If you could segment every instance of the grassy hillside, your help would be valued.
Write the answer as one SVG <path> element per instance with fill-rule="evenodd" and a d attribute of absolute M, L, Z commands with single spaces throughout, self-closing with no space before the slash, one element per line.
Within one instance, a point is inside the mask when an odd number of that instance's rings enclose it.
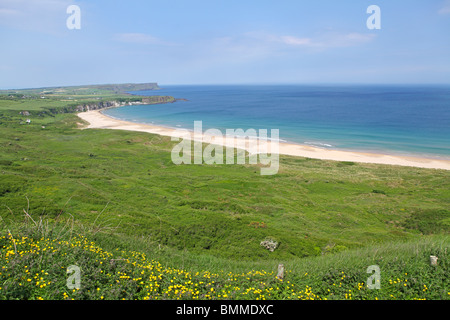
<path fill-rule="evenodd" d="M 82 121 L 71 113 L 49 117 L 35 118 L 30 125 L 21 124 L 13 117 L 3 123 L 1 128 L 0 143 L 2 147 L 0 192 L 3 208 L 1 214 L 4 219 L 11 219 L 10 211 L 20 215 L 29 198 L 31 215 L 54 218 L 62 212 L 71 214 L 83 222 L 92 222 L 103 209 L 101 218 L 121 234 L 146 237 L 158 245 L 233 259 L 284 259 L 313 255 L 360 246 L 375 241 L 385 241 L 413 237 L 422 234 L 449 232 L 449 200 L 450 180 L 448 171 L 326 161 L 282 156 L 279 174 L 272 176 L 261 176 L 259 168 L 248 165 L 173 165 L 169 152 L 174 144 L 169 138 L 142 133 L 107 130 L 79 130 L 76 123 Z M 279 242 L 278 250 L 270 252 L 259 245 L 268 236 Z"/>
<path fill-rule="evenodd" d="M 105 85 L 95 85 L 64 87 L 39 88 L 33 89 L 9 90 L 0 90 L 0 112 L 11 111 L 7 114 L 13 114 L 17 115 L 16 112 L 27 112 L 33 115 L 37 115 L 52 114 L 62 112 L 66 112 L 72 107 L 85 104 L 94 104 L 106 101 L 131 102 L 143 101 L 147 104 L 152 104 L 152 97 L 144 96 L 132 95 L 125 92 L 129 91 L 146 90 L 155 90 L 160 89 L 156 83 L 146 83 L 142 84 L 127 84 Z M 169 102 L 174 102 L 174 97 L 162 97 Z"/>
<path fill-rule="evenodd" d="M 37 223 L 41 220 L 58 228 L 69 225 L 109 253 L 119 249 L 125 252 L 138 251 L 167 267 L 192 272 L 214 272 L 222 282 L 227 272 L 246 273 L 252 270 L 264 270 L 271 279 L 278 263 L 283 262 L 291 271 L 291 283 L 295 283 L 297 297 L 309 286 L 316 290 L 318 296 L 332 298 L 326 290 L 337 285 L 343 271 L 351 281 L 332 297 L 344 298 L 355 284 L 367 279 L 366 268 L 375 261 L 389 270 L 382 281 L 411 279 L 401 274 L 414 272 L 415 286 L 412 292 L 394 291 L 399 298 L 446 297 L 448 289 L 445 274 L 448 270 L 447 253 L 450 225 L 450 175 L 448 171 L 405 167 L 318 160 L 285 156 L 281 157 L 279 174 L 261 177 L 259 167 L 251 165 L 174 165 L 169 155 L 174 143 L 169 138 L 145 133 L 105 130 L 81 130 L 82 121 L 74 114 L 40 112 L 49 108 L 44 99 L 3 97 L 0 101 L 0 219 L 2 231 L 2 258 L 13 249 L 8 229 L 16 239 L 27 236 L 23 241 L 25 247 L 44 236 L 44 243 L 58 239 L 58 253 L 70 255 L 72 238 L 55 238 L 55 232 L 30 236 L 27 228 L 23 229 L 24 209 Z M 273 253 L 259 245 L 264 238 L 278 241 L 278 247 Z M 429 255 L 436 252 L 440 255 L 440 269 L 429 269 Z M 73 253 L 75 260 L 86 261 L 91 253 L 80 250 Z M 436 290 L 430 295 L 422 296 L 423 285 L 430 286 L 433 281 Z M 285 298 L 292 293 L 285 286 L 280 292 L 270 298 Z M 53 96 L 54 108 L 63 108 L 68 102 Z M 11 277 L 24 276 L 16 269 L 11 269 L 10 259 L 6 266 Z M 35 252 L 29 252 L 30 256 L 18 259 L 28 266 Z M 357 298 L 379 296 L 372 291 Z M 28 109 L 32 115 L 25 117 L 18 113 Z M 24 124 L 24 118 L 31 118 L 31 124 Z M 390 298 L 388 290 L 381 297 Z M 233 298 L 243 298 L 240 291 Z M 43 269 L 54 268 L 44 263 Z M 306 272 L 311 278 L 302 278 Z M 71 100 L 81 98 L 73 95 Z"/>
<path fill-rule="evenodd" d="M 0 95 L 26 95 L 30 96 L 34 95 L 38 95 L 46 97 L 59 96 L 59 97 L 68 96 L 99 95 L 124 94 L 131 91 L 152 90 L 156 90 L 160 89 L 157 83 L 142 83 L 138 84 L 130 83 L 125 84 L 114 84 L 92 85 L 73 86 L 55 87 L 48 87 L 25 89 L 18 89 L 0 90 Z"/>
<path fill-rule="evenodd" d="M 136 242 L 133 250 L 125 250 L 110 240 L 111 248 L 107 250 L 90 240 L 97 231 L 94 226 L 86 227 L 83 234 L 78 234 L 70 223 L 64 226 L 50 224 L 46 221 L 29 218 L 27 222 L 10 230 L 0 229 L 4 235 L 0 236 L 0 299 L 64 300 L 71 299 L 105 300 L 128 299 L 241 300 L 332 300 L 377 299 L 381 300 L 450 299 L 448 252 L 449 236 L 431 236 L 406 242 L 397 241 L 386 244 L 350 250 L 332 255 L 291 260 L 282 279 L 277 278 L 276 266 L 266 262 L 241 264 L 223 259 L 215 259 L 221 269 L 216 271 L 200 268 L 184 268 L 181 262 L 160 263 L 142 242 Z M 80 269 L 80 282 L 76 288 L 67 287 L 68 274 L 66 270 L 74 265 Z M 369 278 L 373 274 L 367 272 L 367 266 L 379 266 L 379 289 L 370 289 L 367 284 L 375 282 Z M 435 267 L 429 264 L 429 254 L 437 255 L 441 261 Z M 237 267 L 244 271 L 229 271 Z"/>

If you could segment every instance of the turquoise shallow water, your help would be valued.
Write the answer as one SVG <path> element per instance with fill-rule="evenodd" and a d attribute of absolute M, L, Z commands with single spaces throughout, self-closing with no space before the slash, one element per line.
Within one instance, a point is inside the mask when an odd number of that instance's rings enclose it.
<path fill-rule="evenodd" d="M 135 122 L 193 129 L 194 121 L 199 120 L 203 121 L 203 129 L 216 128 L 225 133 L 225 129 L 274 129 L 279 129 L 280 139 L 285 141 L 333 149 L 362 151 L 450 159 L 450 86 L 315 86 L 293 85 L 219 85 L 215 86 L 187 85 L 185 86 L 162 86 L 162 90 L 133 92 L 142 95 L 168 95 L 189 100 L 169 104 L 128 106 L 102 111 L 107 115 L 121 119 Z"/>

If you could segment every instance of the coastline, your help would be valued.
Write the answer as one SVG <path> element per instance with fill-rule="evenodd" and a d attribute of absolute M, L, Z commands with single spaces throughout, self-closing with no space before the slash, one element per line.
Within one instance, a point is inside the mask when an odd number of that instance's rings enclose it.
<path fill-rule="evenodd" d="M 323 160 L 346 161 L 381 164 L 407 166 L 434 169 L 439 169 L 450 170 L 450 160 L 444 160 L 407 156 L 401 156 L 353 151 L 346 151 L 326 149 L 304 145 L 290 143 L 280 142 L 278 153 L 281 155 L 286 155 L 304 157 Z M 183 137 L 172 128 L 146 124 L 141 124 L 128 121 L 120 120 L 102 114 L 98 109 L 90 111 L 78 113 L 77 116 L 90 124 L 84 128 L 103 129 L 110 129 L 134 131 L 144 132 L 172 137 Z M 234 138 L 224 138 L 222 141 L 215 143 L 224 146 L 243 146 L 244 139 Z M 206 135 L 203 133 L 201 139 L 209 141 Z M 270 141 L 267 142 L 269 153 L 271 149 Z"/>

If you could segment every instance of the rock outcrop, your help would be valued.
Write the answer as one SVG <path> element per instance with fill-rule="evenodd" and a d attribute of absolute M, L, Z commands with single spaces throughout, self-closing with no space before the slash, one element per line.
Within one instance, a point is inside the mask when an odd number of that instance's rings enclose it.
<path fill-rule="evenodd" d="M 260 245 L 265 248 L 271 252 L 273 252 L 278 246 L 278 242 L 275 240 L 271 238 L 267 238 L 260 242 Z"/>
<path fill-rule="evenodd" d="M 75 106 L 74 112 L 82 112 L 94 110 L 98 110 L 107 108 L 124 106 L 134 104 L 131 102 L 126 103 L 115 101 L 100 101 L 102 102 L 95 103 L 91 103 L 83 104 Z"/>
<path fill-rule="evenodd" d="M 176 99 L 170 96 L 151 96 L 147 97 L 140 97 L 131 99 L 117 100 L 111 100 L 107 101 L 103 100 L 82 103 L 80 104 L 73 103 L 68 105 L 64 107 L 52 108 L 47 109 L 51 114 L 62 113 L 84 112 L 86 111 L 97 110 L 115 107 L 119 107 L 129 105 L 156 104 L 167 103 L 171 103 L 176 101 Z"/>

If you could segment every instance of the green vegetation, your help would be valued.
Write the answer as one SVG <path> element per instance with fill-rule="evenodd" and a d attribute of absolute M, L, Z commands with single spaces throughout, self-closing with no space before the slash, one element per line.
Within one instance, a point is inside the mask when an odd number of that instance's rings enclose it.
<path fill-rule="evenodd" d="M 449 266 L 447 253 L 448 237 L 434 236 L 407 242 L 398 241 L 324 256 L 299 259 L 292 259 L 282 280 L 278 278 L 269 262 L 245 264 L 246 271 L 234 272 L 222 269 L 214 272 L 198 269 L 190 270 L 163 264 L 152 258 L 154 252 L 140 245 L 137 252 L 118 248 L 106 250 L 89 240 L 100 230 L 94 224 L 84 229 L 84 236 L 74 232 L 73 220 L 67 219 L 64 227 L 59 224 L 52 224 L 45 220 L 34 220 L 28 215 L 24 223 L 0 237 L 0 299 L 49 299 L 53 300 L 70 299 L 108 300 L 113 299 L 180 299 L 187 300 L 222 299 L 255 300 L 276 299 L 325 300 L 348 299 L 450 299 L 448 276 Z M 379 289 L 369 289 L 368 284 L 373 282 L 366 271 L 372 264 L 380 267 Z M 69 281 L 74 287 L 69 287 L 67 270 L 75 265 L 80 271 L 80 283 Z M 442 261 L 436 267 L 429 264 L 429 254 L 438 255 Z M 229 266 L 221 260 L 222 266 Z"/>
<path fill-rule="evenodd" d="M 152 83 L 146 84 L 101 85 L 71 87 L 43 88 L 34 89 L 12 90 L 0 90 L 0 111 L 16 111 L 25 116 L 32 115 L 41 117 L 47 115 L 52 116 L 57 113 L 66 113 L 86 110 L 85 106 L 89 105 L 91 109 L 100 109 L 106 107 L 113 102 L 120 104 L 135 103 L 143 103 L 148 104 L 174 102 L 175 98 L 164 96 L 142 96 L 125 93 L 126 91 L 149 90 L 155 90 L 160 88 L 156 84 Z"/>
<path fill-rule="evenodd" d="M 200 290 L 196 298 L 261 298 L 284 299 L 297 297 L 375 299 L 448 298 L 448 251 L 450 224 L 450 173 L 445 170 L 327 161 L 285 156 L 281 157 L 279 174 L 261 177 L 258 165 L 173 165 L 169 152 L 175 143 L 170 138 L 145 133 L 109 130 L 81 130 L 83 121 L 71 112 L 74 106 L 94 101 L 129 101 L 143 97 L 120 94 L 105 90 L 101 99 L 93 98 L 93 94 L 82 91 L 75 95 L 50 93 L 44 100 L 38 94 L 25 97 L 0 93 L 0 229 L 0 255 L 3 269 L 0 276 L 0 298 L 63 298 L 64 291 L 68 298 L 177 298 L 176 293 L 166 293 L 176 272 L 188 273 L 197 287 L 206 271 L 216 283 L 202 290 L 214 288 L 213 295 Z M 79 265 L 93 283 L 78 293 L 65 291 L 65 268 L 71 264 Z M 382 271 L 382 290 L 368 290 L 364 284 L 368 276 L 366 268 L 377 263 Z M 39 291 L 36 278 L 26 284 L 25 265 L 31 274 L 47 271 L 50 290 Z M 160 279 L 158 293 L 145 289 L 151 282 L 150 266 L 160 265 L 164 280 Z M 120 259 L 130 257 L 130 262 L 93 270 L 92 261 Z M 273 280 L 278 263 L 284 263 L 288 270 L 285 281 Z M 233 285 L 243 290 L 223 291 L 230 272 L 238 279 Z M 268 238 L 279 244 L 272 253 L 259 244 Z M 37 253 L 30 246 L 37 242 L 56 250 Z M 430 253 L 439 256 L 437 268 L 429 265 Z M 112 294 L 108 288 L 116 279 L 122 284 Z M 23 278 L 21 288 L 6 280 Z M 191 288 L 177 280 L 191 295 L 179 298 L 194 298 Z M 133 279 L 142 271 L 146 271 L 141 284 Z M 120 278 L 119 271 L 132 278 Z M 34 263 L 37 254 L 44 258 Z M 87 243 L 99 250 L 86 248 Z M 242 296 L 249 287 L 251 294 Z"/>
<path fill-rule="evenodd" d="M 40 95 L 40 97 L 46 97 L 57 96 L 61 97 L 68 96 L 72 97 L 75 96 L 79 97 L 89 95 L 101 95 L 124 94 L 132 91 L 155 90 L 160 89 L 157 83 L 147 83 L 135 84 L 129 83 L 127 84 L 114 84 L 92 85 L 75 86 L 57 87 L 48 87 L 28 89 L 22 89 L 16 90 L 12 89 L 8 90 L 0 90 L 0 95 L 14 97 L 18 97 Z"/>

